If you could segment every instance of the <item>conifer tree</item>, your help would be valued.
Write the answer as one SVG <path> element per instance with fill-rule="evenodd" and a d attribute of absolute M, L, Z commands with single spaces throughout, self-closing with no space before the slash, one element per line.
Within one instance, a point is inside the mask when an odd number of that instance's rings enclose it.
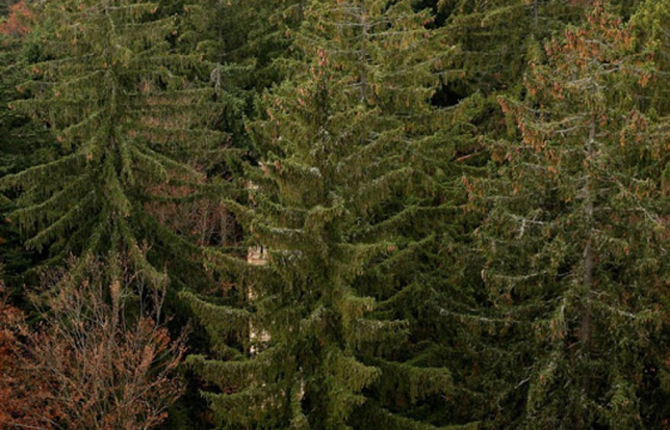
<path fill-rule="evenodd" d="M 467 105 L 448 113 L 431 108 L 430 101 L 451 48 L 443 43 L 439 33 L 426 30 L 432 19 L 428 11 L 414 12 L 407 1 L 313 1 L 305 9 L 305 20 L 294 45 L 302 57 L 290 63 L 291 79 L 266 94 L 258 104 L 266 118 L 249 124 L 262 167 L 250 170 L 253 211 L 237 209 L 254 242 L 267 254 L 267 265 L 253 266 L 222 259 L 238 277 L 250 300 L 244 309 L 214 305 L 188 294 L 192 306 L 219 346 L 218 357 L 191 356 L 190 362 L 203 378 L 219 386 L 221 393 L 205 393 L 222 428 L 269 429 L 363 429 L 385 427 L 391 429 L 428 429 L 447 425 L 419 408 L 452 391 L 451 374 L 434 357 L 427 335 L 406 319 L 416 312 L 434 311 L 431 280 L 422 276 L 424 258 L 434 262 L 448 252 L 461 173 L 453 162 L 461 137 L 470 130 L 454 118 L 470 114 Z"/>
<path fill-rule="evenodd" d="M 23 1 L 9 6 L 7 16 L 0 18 L 0 177 L 11 173 L 15 173 L 33 165 L 50 160 L 53 155 L 53 137 L 46 128 L 36 121 L 31 121 L 29 117 L 14 110 L 9 109 L 8 104 L 22 95 L 16 91 L 16 86 L 22 82 L 21 68 L 27 63 L 35 60 L 35 51 L 30 44 L 24 42 L 34 23 L 34 17 Z M 34 262 L 35 253 L 24 249 L 17 226 L 6 217 L 15 207 L 11 201 L 12 194 L 5 196 L 0 195 L 0 264 L 4 264 L 4 279 L 10 290 L 20 283 L 18 277 L 26 272 Z"/>
<path fill-rule="evenodd" d="M 219 62 L 248 67 L 245 72 L 237 74 L 234 78 L 241 88 L 260 91 L 280 81 L 283 73 L 280 63 L 282 59 L 291 56 L 291 45 L 293 32 L 299 27 L 303 17 L 304 0 L 251 0 L 247 1 L 215 2 L 208 6 L 208 31 L 213 34 L 208 39 L 216 43 L 208 43 L 206 47 Z"/>
<path fill-rule="evenodd" d="M 653 69 L 644 52 L 635 51 L 631 29 L 608 10 L 603 3 L 594 2 L 582 26 L 569 26 L 562 35 L 546 45 L 544 55 L 533 59 L 525 83 L 525 98 L 518 102 L 506 97 L 499 100 L 510 122 L 519 131 L 492 148 L 491 181 L 483 191 L 490 208 L 480 236 L 489 260 L 482 274 L 490 291 L 490 297 L 507 327 L 506 355 L 515 357 L 519 371 L 510 382 L 510 392 L 524 393 L 523 413 L 512 407 L 502 428 L 555 429 L 645 429 L 650 420 L 641 401 L 646 389 L 646 375 L 664 368 L 659 336 L 666 331 L 668 258 L 664 243 L 667 239 L 667 202 L 659 174 L 667 162 L 666 137 L 653 113 L 639 110 L 633 95 L 647 85 Z"/>
<path fill-rule="evenodd" d="M 637 43 L 647 48 L 655 65 L 654 80 L 655 84 L 639 95 L 639 103 L 647 108 L 654 108 L 660 116 L 667 116 L 670 111 L 670 99 L 667 88 L 670 69 L 670 63 L 667 53 L 670 46 L 670 3 L 666 1 L 642 1 L 631 20 L 633 24 Z"/>
<path fill-rule="evenodd" d="M 535 42 L 544 40 L 554 32 L 560 30 L 566 23 L 579 18 L 581 9 L 579 1 L 531 0 L 507 0 L 481 1 L 459 0 L 455 1 L 437 1 L 435 6 L 443 17 L 443 25 L 451 43 L 459 47 L 458 64 L 460 73 L 444 83 L 453 94 L 463 96 L 476 92 L 480 92 L 486 95 L 512 89 L 519 84 L 527 65 L 528 51 L 533 49 Z"/>
<path fill-rule="evenodd" d="M 667 53 L 670 46 L 670 2 L 665 0 L 656 2 L 648 1 L 640 2 L 631 20 L 638 44 L 647 48 L 650 54 L 648 58 L 654 62 L 653 77 L 647 90 L 635 95 L 639 105 L 655 113 L 661 120 L 667 130 L 670 111 L 670 98 L 668 94 L 668 80 L 670 69 Z M 648 428 L 664 428 L 670 424 L 670 408 L 665 400 L 670 389 L 668 382 L 669 368 L 665 366 L 648 368 L 655 370 L 646 372 L 643 382 L 644 390 L 640 393 L 641 413 Z M 652 340 L 657 346 L 653 360 L 659 362 L 666 362 L 670 354 L 666 340 L 667 332 L 662 332 Z M 658 163 L 662 167 L 661 176 L 661 188 L 666 196 L 670 185 L 670 166 L 666 161 Z"/>
<path fill-rule="evenodd" d="M 209 77 L 210 65 L 198 54 L 180 54 L 174 45 L 180 30 L 176 16 L 163 17 L 158 4 L 125 0 L 45 2 L 41 14 L 42 30 L 36 33 L 44 60 L 30 66 L 31 79 L 19 85 L 17 89 L 30 95 L 29 99 L 11 103 L 14 109 L 33 115 L 53 130 L 60 145 L 60 154 L 56 159 L 2 178 L 2 187 L 22 192 L 16 201 L 19 207 L 12 217 L 30 237 L 25 246 L 39 250 L 49 248 L 54 261 L 67 254 L 102 254 L 108 250 L 127 251 L 144 274 L 156 278 L 162 277 L 162 267 L 158 270 L 144 256 L 142 250 L 147 239 L 153 247 L 161 244 L 173 261 L 190 260 L 183 252 L 185 241 L 155 222 L 147 212 L 146 203 L 153 200 L 180 200 L 171 190 L 179 186 L 184 191 L 202 190 L 204 176 L 187 163 L 198 154 L 213 158 L 215 151 L 224 152 L 229 143 L 225 133 L 207 128 L 211 113 L 228 101 L 222 92 L 208 86 L 202 77 Z M 148 258 L 159 260 L 154 248 Z M 190 199 L 194 192 L 181 192 Z"/>

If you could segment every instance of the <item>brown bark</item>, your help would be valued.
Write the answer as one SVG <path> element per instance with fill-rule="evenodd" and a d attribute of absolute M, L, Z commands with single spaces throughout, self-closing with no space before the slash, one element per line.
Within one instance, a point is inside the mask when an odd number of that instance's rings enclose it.
<path fill-rule="evenodd" d="M 594 274 L 594 258 L 593 243 L 594 217 L 594 210 L 596 191 L 594 188 L 593 177 L 589 167 L 587 166 L 586 184 L 584 189 L 585 195 L 585 214 L 587 225 L 587 235 L 586 242 L 583 254 L 583 264 L 584 270 L 582 282 L 585 292 L 583 313 L 581 322 L 580 333 L 581 351 L 587 361 L 591 353 L 592 341 L 592 309 Z M 587 163 L 590 163 L 595 153 L 596 120 L 594 116 L 589 123 L 589 135 L 586 147 L 586 151 Z M 586 370 L 582 376 L 582 395 L 586 398 L 590 390 L 591 380 L 589 373 Z M 584 408 L 582 404 L 577 418 L 576 429 L 578 430 L 583 427 L 583 422 Z"/>

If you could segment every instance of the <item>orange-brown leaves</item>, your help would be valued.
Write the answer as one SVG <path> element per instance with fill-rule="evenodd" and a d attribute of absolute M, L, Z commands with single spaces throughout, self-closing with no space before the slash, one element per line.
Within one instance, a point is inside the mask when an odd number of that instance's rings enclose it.
<path fill-rule="evenodd" d="M 568 28 L 561 38 L 557 38 L 546 44 L 545 51 L 548 57 L 548 65 L 531 65 L 531 78 L 527 89 L 534 95 L 540 86 L 546 88 L 546 83 L 551 82 L 551 97 L 562 99 L 572 96 L 594 93 L 594 88 L 603 88 L 603 84 L 614 75 L 624 77 L 632 77 L 639 81 L 641 85 L 646 85 L 650 77 L 649 73 L 644 73 L 643 68 L 633 66 L 640 57 L 634 53 L 633 34 L 631 27 L 622 24 L 621 19 L 610 13 L 602 2 L 595 2 L 586 17 L 586 23 L 581 27 Z M 594 99 L 593 104 L 599 104 Z"/>
<path fill-rule="evenodd" d="M 19 428 L 38 428 L 48 430 L 52 428 L 51 421 L 60 414 L 58 407 L 44 401 L 50 397 L 48 386 L 31 378 L 29 361 L 20 339 L 29 335 L 23 313 L 18 309 L 8 304 L 3 285 L 0 281 L 0 429 Z"/>
<path fill-rule="evenodd" d="M 16 358 L 18 342 L 17 338 L 17 334 L 23 331 L 23 317 L 19 310 L 8 305 L 3 297 L 0 301 L 0 423 L 4 423 L 13 422 L 18 408 L 22 410 L 21 406 L 16 404 L 17 400 Z M 0 283 L 0 289 L 4 287 Z"/>
<path fill-rule="evenodd" d="M 29 33 L 34 19 L 34 15 L 26 5 L 25 0 L 23 0 L 9 7 L 10 13 L 5 22 L 0 23 L 0 34 L 16 37 L 22 37 Z"/>
<path fill-rule="evenodd" d="M 48 293 L 49 317 L 37 331 L 28 334 L 23 327 L 21 315 L 0 303 L 0 383 L 0 429 L 20 427 L 45 429 L 58 428 L 114 430 L 142 430 L 156 426 L 166 419 L 166 408 L 179 397 L 182 391 L 181 381 L 174 373 L 184 353 L 184 340 L 171 341 L 166 328 L 156 322 L 161 306 L 163 291 L 148 292 L 150 298 L 143 308 L 152 310 L 143 312 L 130 305 L 127 284 L 140 282 L 136 276 L 127 274 L 122 262 L 122 281 L 108 282 L 101 263 L 87 261 L 87 279 L 79 283 L 66 276 L 57 276 L 59 293 Z M 16 335 L 6 336 L 12 330 L 24 330 L 27 340 L 21 348 L 16 345 Z M 11 423 L 11 427 L 3 427 L 2 423 Z M 5 363 L 12 363 L 12 368 L 6 368 Z"/>
<path fill-rule="evenodd" d="M 196 190 L 190 186 L 180 186 L 168 184 L 152 187 L 150 191 L 152 195 L 166 197 L 165 201 L 157 201 L 145 204 L 145 209 L 160 223 L 171 231 L 189 239 L 199 246 L 223 245 L 228 246 L 236 244 L 238 239 L 239 231 L 233 214 L 227 209 L 225 204 L 206 198 L 188 198 L 195 196 Z M 178 201 L 184 197 L 187 201 Z"/>

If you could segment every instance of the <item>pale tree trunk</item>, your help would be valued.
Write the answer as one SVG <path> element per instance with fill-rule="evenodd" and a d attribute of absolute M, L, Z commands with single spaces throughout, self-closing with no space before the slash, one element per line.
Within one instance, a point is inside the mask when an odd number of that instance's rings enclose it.
<path fill-rule="evenodd" d="M 595 226 L 594 217 L 594 202 L 597 194 L 594 185 L 593 175 L 588 166 L 587 169 L 586 181 L 584 189 L 585 199 L 585 213 L 587 225 L 587 237 L 583 255 L 583 265 L 584 271 L 582 281 L 585 292 L 583 313 L 581 321 L 580 333 L 581 351 L 586 360 L 590 358 L 592 343 L 592 302 L 593 298 L 594 266 L 593 235 Z M 589 135 L 586 147 L 586 156 L 589 163 L 595 154 L 596 121 L 595 116 L 593 116 L 590 122 L 589 129 Z M 582 397 L 586 399 L 590 390 L 591 379 L 587 370 L 582 376 Z M 580 405 L 579 415 L 577 418 L 576 429 L 579 430 L 583 427 L 583 420 L 584 410 L 583 401 L 579 401 Z"/>
<path fill-rule="evenodd" d="M 270 336 L 266 331 L 254 325 L 253 321 L 249 321 L 249 340 L 251 345 L 249 351 L 252 356 L 258 352 L 257 343 L 266 343 L 270 341 Z M 248 248 L 247 261 L 250 265 L 261 266 L 267 264 L 267 254 L 263 246 L 255 246 Z M 246 298 L 248 302 L 254 302 L 257 298 L 257 294 L 253 287 L 254 286 L 249 286 L 246 293 Z M 250 197 L 253 203 L 253 196 L 252 191 L 257 190 L 258 186 L 249 181 L 247 184 L 247 188 L 250 192 Z"/>

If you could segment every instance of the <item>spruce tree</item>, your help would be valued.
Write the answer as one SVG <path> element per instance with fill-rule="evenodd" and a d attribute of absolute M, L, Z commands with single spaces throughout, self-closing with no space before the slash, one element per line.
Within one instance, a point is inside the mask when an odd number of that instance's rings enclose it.
<path fill-rule="evenodd" d="M 479 234 L 488 259 L 483 275 L 500 318 L 507 321 L 506 355 L 514 356 L 519 369 L 508 392 L 524 393 L 523 413 L 512 407 L 503 428 L 554 429 L 645 429 L 650 419 L 641 400 L 647 387 L 646 374 L 663 368 L 660 340 L 667 329 L 665 316 L 667 303 L 668 258 L 664 243 L 667 238 L 667 198 L 659 178 L 668 158 L 663 148 L 667 139 L 653 112 L 641 112 L 634 96 L 650 81 L 652 66 L 645 53 L 636 50 L 630 27 L 600 2 L 593 3 L 582 26 L 569 26 L 561 36 L 553 39 L 531 63 L 522 100 L 499 99 L 515 132 L 492 148 L 491 181 L 482 189 L 484 200 L 490 204 L 487 219 Z"/>
<path fill-rule="evenodd" d="M 254 90 L 259 93 L 273 84 L 279 82 L 286 71 L 281 66 L 282 59 L 292 56 L 291 42 L 294 31 L 299 27 L 303 17 L 304 0 L 249 0 L 250 1 L 214 2 L 208 6 L 208 31 L 212 33 L 210 40 L 217 42 L 207 44 L 207 49 L 211 50 L 218 62 L 248 67 L 245 72 L 236 74 L 235 79 L 241 88 Z"/>
<path fill-rule="evenodd" d="M 20 207 L 11 215 L 26 234 L 32 235 L 25 246 L 39 250 L 49 248 L 53 262 L 68 254 L 104 254 L 110 250 L 129 253 L 145 275 L 159 279 L 166 259 L 176 262 L 193 260 L 183 253 L 188 243 L 156 222 L 147 211 L 147 202 L 193 198 L 195 190 L 203 191 L 204 175 L 188 164 L 198 156 L 212 157 L 229 146 L 225 133 L 208 128 L 208 120 L 229 100 L 204 80 L 209 77 L 210 65 L 198 54 L 183 54 L 175 47 L 180 31 L 177 16 L 163 16 L 157 4 L 123 0 L 45 2 L 40 10 L 41 29 L 34 34 L 44 60 L 29 66 L 30 79 L 16 87 L 30 98 L 11 103 L 12 108 L 33 116 L 51 128 L 60 144 L 59 154 L 55 159 L 2 178 L 2 188 L 21 192 L 15 203 Z M 148 261 L 143 250 L 148 244 L 152 247 Z M 166 254 L 157 256 L 160 245 Z"/>
<path fill-rule="evenodd" d="M 237 209 L 253 241 L 267 256 L 265 265 L 245 265 L 228 257 L 219 261 L 240 275 L 238 289 L 246 289 L 247 305 L 242 309 L 209 303 L 187 294 L 202 322 L 219 346 L 217 357 L 191 356 L 189 362 L 203 378 L 215 384 L 222 391 L 205 393 L 222 428 L 249 429 L 363 429 L 385 427 L 391 429 L 429 429 L 446 425 L 419 405 L 432 406 L 453 389 L 450 371 L 435 356 L 430 336 L 411 319 L 414 313 L 436 312 L 433 280 L 421 273 L 448 251 L 452 239 L 461 171 L 454 162 L 461 137 L 470 131 L 455 119 L 470 114 L 468 106 L 448 112 L 436 110 L 429 104 L 451 50 L 437 33 L 425 28 L 433 21 L 428 11 L 414 12 L 407 1 L 341 1 L 336 3 L 313 0 L 305 9 L 305 20 L 294 40 L 301 58 L 290 62 L 291 79 L 263 95 L 258 107 L 266 117 L 249 125 L 260 159 L 260 168 L 250 168 L 252 210 Z"/>
<path fill-rule="evenodd" d="M 451 43 L 459 47 L 458 64 L 460 73 L 444 83 L 452 96 L 462 96 L 480 92 L 486 95 L 512 89 L 519 84 L 527 65 L 528 51 L 533 49 L 535 42 L 544 40 L 563 27 L 566 23 L 577 20 L 581 17 L 580 2 L 568 2 L 560 0 L 506 0 L 480 1 L 458 0 L 449 2 L 437 1 L 435 6 L 443 17 L 441 24 L 445 29 Z"/>
<path fill-rule="evenodd" d="M 636 38 L 636 42 L 647 49 L 656 67 L 654 75 L 654 85 L 649 87 L 646 91 L 638 95 L 640 103 L 645 107 L 655 109 L 660 116 L 667 116 L 670 111 L 670 99 L 667 88 L 669 83 L 670 62 L 667 53 L 670 46 L 670 3 L 666 1 L 642 1 L 636 10 L 631 20 L 634 26 L 634 31 Z"/>
<path fill-rule="evenodd" d="M 32 15 L 24 3 L 20 2 L 9 7 L 7 16 L 0 18 L 0 176 L 18 172 L 38 163 L 53 160 L 55 146 L 53 137 L 47 128 L 23 114 L 9 108 L 8 104 L 22 95 L 15 89 L 23 80 L 21 69 L 28 63 L 37 59 L 35 49 L 30 43 L 26 43 L 26 34 L 30 31 L 32 23 Z M 0 195 L 0 264 L 4 265 L 4 280 L 11 290 L 21 284 L 21 276 L 35 263 L 36 257 L 34 252 L 24 249 L 17 226 L 6 216 L 17 208 L 10 199 L 15 196 L 11 192 L 6 196 Z"/>
<path fill-rule="evenodd" d="M 670 43 L 670 2 L 665 1 L 641 1 L 631 20 L 637 43 L 641 46 L 646 47 L 649 52 L 648 58 L 654 62 L 653 77 L 649 86 L 639 94 L 635 95 L 639 105 L 655 113 L 667 129 L 670 112 L 670 99 L 668 95 L 668 79 L 670 68 L 667 53 Z M 670 369 L 667 365 L 658 367 L 651 364 L 644 375 L 640 392 L 641 415 L 647 428 L 662 428 L 668 425 L 670 414 L 670 408 L 666 400 L 670 387 Z M 658 363 L 666 363 L 669 355 L 668 332 L 662 331 L 652 339 L 656 346 L 655 351 L 650 351 L 649 355 L 653 357 L 647 361 Z M 662 168 L 660 183 L 665 196 L 670 188 L 670 166 L 666 156 L 665 160 L 659 160 L 659 164 Z"/>

